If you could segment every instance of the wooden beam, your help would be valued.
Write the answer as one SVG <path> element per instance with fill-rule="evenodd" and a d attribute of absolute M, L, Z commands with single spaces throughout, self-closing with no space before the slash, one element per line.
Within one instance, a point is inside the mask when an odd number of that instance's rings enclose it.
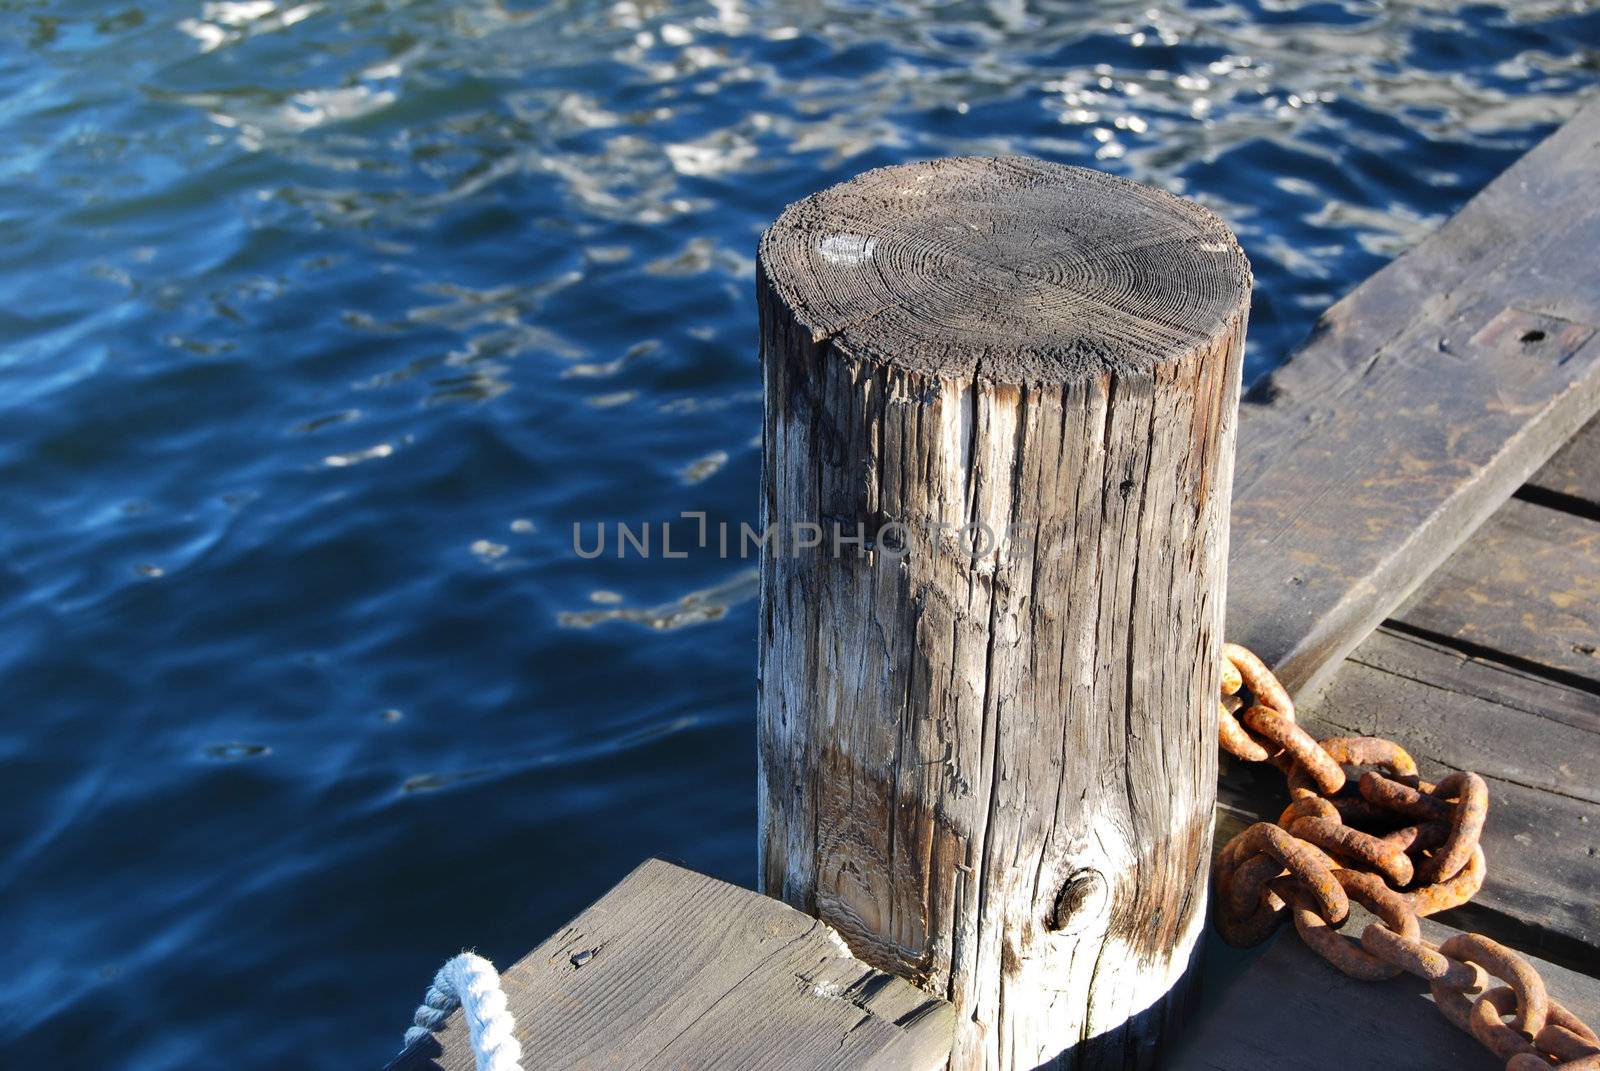
<path fill-rule="evenodd" d="M 501 976 L 529 1069 L 742 1069 L 762 1067 L 932 1071 L 943 1066 L 949 1053 L 954 1019 L 950 1006 L 853 959 L 832 928 L 772 899 L 658 860 L 649 861 Z M 436 1039 L 416 1045 L 388 1065 L 388 1071 L 473 1071 L 473 1056 L 459 1009 Z"/>
<path fill-rule="evenodd" d="M 1552 457 L 1528 482 L 1531 490 L 1557 496 L 1570 501 L 1564 504 L 1593 516 L 1600 510 L 1600 417 L 1587 425 Z"/>
<path fill-rule="evenodd" d="M 1412 629 L 1442 637 L 1467 650 L 1492 650 L 1517 663 L 1534 667 L 1584 688 L 1600 690 L 1600 522 L 1515 498 L 1505 503 L 1394 615 L 1394 620 Z"/>
<path fill-rule="evenodd" d="M 1425 983 L 1407 976 L 1379 983 L 1353 980 L 1318 959 L 1292 932 L 1281 932 L 1266 949 L 1248 960 L 1223 990 L 1206 996 L 1205 1006 L 1170 1066 L 1172 1071 L 1259 1071 L 1264 1068 L 1322 1071 L 1400 1067 L 1416 1071 L 1499 1071 L 1504 1065 L 1466 1033 L 1449 1024 L 1433 1005 Z M 1600 1021 L 1600 981 L 1529 956 L 1546 983 L 1550 996 L 1589 1022 Z M 1421 921 L 1423 937 L 1437 944 L 1460 932 L 1429 918 Z M 1206 955 L 1235 963 L 1240 955 L 1214 940 Z M 1352 918 L 1343 932 L 1358 935 L 1364 923 Z"/>
<path fill-rule="evenodd" d="M 1253 648 L 1302 696 L 1313 694 L 1340 660 L 1600 407 L 1600 205 L 1592 180 L 1600 163 L 1600 102 L 1591 102 L 1415 248 L 1377 273 L 1324 314 L 1312 339 L 1241 406 L 1228 603 L 1228 638 Z"/>

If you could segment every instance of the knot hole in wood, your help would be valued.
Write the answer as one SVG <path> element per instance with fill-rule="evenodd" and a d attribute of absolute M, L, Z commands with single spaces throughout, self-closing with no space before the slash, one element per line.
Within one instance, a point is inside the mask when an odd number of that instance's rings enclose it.
<path fill-rule="evenodd" d="M 1104 875 L 1094 868 L 1082 868 L 1071 873 L 1063 884 L 1052 905 L 1046 919 L 1046 928 L 1053 933 L 1068 935 L 1076 934 L 1091 928 L 1095 922 L 1103 918 L 1109 901 L 1109 885 Z"/>

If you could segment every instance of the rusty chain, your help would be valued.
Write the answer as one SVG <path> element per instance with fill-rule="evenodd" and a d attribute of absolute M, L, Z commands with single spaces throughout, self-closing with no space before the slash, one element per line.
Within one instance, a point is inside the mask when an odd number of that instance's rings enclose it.
<path fill-rule="evenodd" d="M 1415 761 L 1400 745 L 1377 737 L 1334 737 L 1317 741 L 1296 723 L 1292 698 L 1262 660 L 1242 646 L 1223 644 L 1219 734 L 1223 749 L 1243 761 L 1273 763 L 1287 776 L 1291 802 L 1275 823 L 1257 822 L 1220 849 L 1215 860 L 1215 924 L 1225 941 L 1241 948 L 1262 942 L 1287 920 L 1312 950 L 1347 976 L 1382 981 L 1408 972 L 1428 982 L 1439 1011 L 1514 1071 L 1600 1071 L 1600 1035 L 1548 996 L 1541 976 L 1521 955 L 1479 934 L 1462 933 L 1436 946 L 1422 938 L 1418 919 L 1468 902 L 1486 880 L 1486 862 L 1479 842 L 1489 805 L 1486 782 L 1474 772 L 1453 773 L 1434 784 L 1421 780 Z M 1339 933 L 1353 899 L 1378 917 L 1355 940 Z M 1353 781 L 1346 768 L 1362 770 Z"/>

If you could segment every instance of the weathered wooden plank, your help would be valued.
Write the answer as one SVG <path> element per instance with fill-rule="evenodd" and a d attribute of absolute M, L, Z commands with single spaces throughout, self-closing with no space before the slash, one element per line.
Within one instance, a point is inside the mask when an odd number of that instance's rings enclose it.
<path fill-rule="evenodd" d="M 1571 961 L 1600 948 L 1600 908 L 1594 885 L 1600 874 L 1600 697 L 1500 664 L 1467 657 L 1439 644 L 1381 629 L 1360 646 L 1334 677 L 1319 700 L 1303 709 L 1299 717 L 1313 735 L 1376 735 L 1396 740 L 1416 757 L 1425 775 L 1435 779 L 1450 770 L 1473 769 L 1488 779 L 1492 802 L 1483 841 L 1490 868 L 1488 881 L 1470 908 L 1473 924 L 1486 926 L 1490 935 Z M 1274 819 L 1286 801 L 1276 772 L 1226 761 L 1219 795 L 1234 811 Z"/>
<path fill-rule="evenodd" d="M 1369 279 L 1325 314 L 1311 340 L 1242 406 L 1230 566 L 1229 637 L 1256 650 L 1301 695 L 1315 691 L 1336 664 L 1600 407 L 1600 200 L 1592 192 L 1600 138 L 1600 103 L 1591 102 L 1423 242 Z"/>
<path fill-rule="evenodd" d="M 1513 498 L 1496 511 L 1393 616 L 1402 624 L 1475 647 L 1503 652 L 1517 662 L 1528 663 L 1600 685 L 1600 522 Z"/>
<path fill-rule="evenodd" d="M 1403 1067 L 1416 1071 L 1498 1071 L 1504 1065 L 1469 1036 L 1448 1023 L 1433 1005 L 1425 983 L 1407 976 L 1380 983 L 1357 981 L 1334 970 L 1306 948 L 1293 933 L 1283 932 L 1220 994 L 1208 994 L 1207 1009 L 1180 1044 L 1171 1071 L 1258 1071 L 1266 1067 L 1301 1071 L 1350 1071 L 1358 1068 Z M 1529 956 L 1554 998 L 1588 1022 L 1600 1022 L 1600 981 Z M 1423 937 L 1438 944 L 1459 931 L 1430 919 L 1422 920 Z M 1352 918 L 1344 932 L 1358 935 L 1367 920 Z"/>
<path fill-rule="evenodd" d="M 1600 510 L 1600 417 L 1591 421 L 1550 459 L 1528 482 L 1533 489 L 1569 498 Z"/>
<path fill-rule="evenodd" d="M 824 924 L 773 899 L 652 859 L 501 976 L 528 1066 L 543 1069 L 646 1068 L 931 1069 L 944 1066 L 952 1042 L 953 1016 L 950 1006 L 853 959 L 837 934 Z M 389 1064 L 390 1071 L 471 1071 L 474 1061 L 459 1010 L 437 1038 L 414 1047 Z"/>

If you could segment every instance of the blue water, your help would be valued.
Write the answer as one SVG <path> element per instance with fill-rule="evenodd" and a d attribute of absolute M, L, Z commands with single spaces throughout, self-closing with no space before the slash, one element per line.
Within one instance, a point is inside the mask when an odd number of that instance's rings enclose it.
<path fill-rule="evenodd" d="M 747 884 L 754 880 L 754 588 L 749 564 L 715 557 L 580 560 L 571 551 L 572 523 L 755 519 L 760 420 L 751 260 L 759 231 L 789 201 L 868 167 L 940 154 L 1015 151 L 1110 169 L 1200 198 L 1234 224 L 1257 272 L 1248 374 L 1277 364 L 1322 308 L 1426 232 L 1573 110 L 1600 73 L 1600 14 L 1569 3 L 1464 6 L 1275 0 L 1178 4 L 621 2 L 617 3 L 12 3 L 0 4 L 0 1068 L 372 1067 L 391 1054 L 434 966 L 465 945 L 510 962 L 651 853 Z"/>

